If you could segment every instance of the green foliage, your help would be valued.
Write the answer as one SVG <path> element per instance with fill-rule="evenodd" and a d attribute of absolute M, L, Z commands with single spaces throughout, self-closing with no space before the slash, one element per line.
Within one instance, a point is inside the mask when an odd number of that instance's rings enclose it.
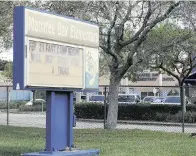
<path fill-rule="evenodd" d="M 41 104 L 46 105 L 46 102 L 40 101 L 34 101 L 33 104 L 33 106 L 39 105 L 43 105 Z"/>
<path fill-rule="evenodd" d="M 24 111 L 30 112 L 30 111 L 34 112 L 32 111 L 42 111 L 43 108 L 43 111 L 46 111 L 46 102 L 39 101 L 35 101 L 34 103 L 33 101 L 33 105 L 22 105 L 19 107 L 19 111 L 23 112 Z"/>
<path fill-rule="evenodd" d="M 36 90 L 35 93 L 35 98 L 38 99 L 42 99 L 46 100 L 46 91 L 38 90 Z"/>
<path fill-rule="evenodd" d="M 129 69 L 125 76 L 126 77 L 133 81 L 137 81 L 137 72 L 139 72 L 148 69 L 152 69 L 159 72 L 164 73 L 171 74 L 166 72 L 166 71 L 159 67 L 161 63 L 165 68 L 166 68 L 173 72 L 175 71 L 175 67 L 176 60 L 181 61 L 183 61 L 182 60 L 186 62 L 186 60 L 183 60 L 185 55 L 188 55 L 187 52 L 182 53 L 183 49 L 182 50 L 182 45 L 190 46 L 191 40 L 193 40 L 195 35 L 195 33 L 186 29 L 183 29 L 177 25 L 166 21 L 159 24 L 150 31 L 146 39 L 138 50 L 137 54 L 135 55 L 134 56 L 133 60 L 135 63 Z M 185 68 L 188 68 L 189 63 L 184 63 L 187 64 Z"/>
<path fill-rule="evenodd" d="M 27 112 L 40 111 L 42 111 L 42 105 L 39 105 L 37 104 L 32 106 L 22 105 L 19 107 L 19 111 L 24 112 L 24 111 Z M 43 107 L 43 111 L 46 111 L 46 106 L 44 103 Z"/>
<path fill-rule="evenodd" d="M 167 74 L 172 76 L 178 80 L 179 85 L 182 85 L 184 81 L 190 74 L 193 68 L 195 68 L 195 60 L 196 60 L 193 56 L 195 55 L 196 45 L 195 47 L 196 40 L 196 36 L 195 32 L 190 30 L 191 29 L 183 28 L 181 27 L 171 23 L 172 22 L 166 22 L 168 23 L 163 23 L 159 25 L 150 32 L 148 38 L 143 44 L 143 48 L 140 49 L 144 51 L 143 52 L 148 54 L 148 58 L 145 54 L 141 55 L 140 55 L 144 60 L 148 66 L 147 67 Z"/>
<path fill-rule="evenodd" d="M 10 101 L 9 104 L 9 108 L 12 109 L 18 109 L 18 108 L 26 103 L 26 101 Z M 0 101 L 0 109 L 7 109 L 7 101 Z"/>
<path fill-rule="evenodd" d="M 166 121 L 168 114 L 169 113 L 159 113 L 157 112 L 155 116 L 155 120 L 158 121 Z"/>
<path fill-rule="evenodd" d="M 39 1 L 5 1 L 1 1 L 0 10 L 0 47 L 4 47 L 6 49 L 11 48 L 13 43 L 13 37 L 12 33 L 13 27 L 13 15 L 14 7 L 17 6 L 26 6 L 38 8 L 41 8 L 41 5 L 43 5 L 43 2 Z"/>
<path fill-rule="evenodd" d="M 172 64 L 170 61 L 171 59 L 175 59 L 179 57 L 180 53 L 178 44 L 179 45 L 187 41 L 194 35 L 193 32 L 187 31 L 189 30 L 183 29 L 181 28 L 176 25 L 169 23 L 162 23 L 153 29 L 149 34 L 148 38 L 143 44 L 143 48 L 142 48 L 148 55 L 147 60 L 143 60 L 147 63 L 149 60 L 149 63 L 155 64 L 159 64 L 163 62 L 161 61 L 164 61 L 164 66 L 166 66 L 172 68 L 173 68 Z M 146 54 L 143 56 L 146 57 Z"/>
<path fill-rule="evenodd" d="M 158 105 L 142 104 L 138 104 L 136 105 L 119 105 L 118 108 L 118 120 L 147 120 L 156 121 L 175 122 L 182 122 L 181 106 L 177 105 Z M 75 104 L 75 116 L 76 114 L 77 118 L 91 119 L 103 119 L 104 117 L 104 105 L 100 103 L 82 103 L 80 104 Z M 187 112 L 185 115 L 185 121 L 188 122 L 196 122 L 196 106 L 194 105 L 188 105 L 187 108 Z"/>
<path fill-rule="evenodd" d="M 96 119 L 103 119 L 104 115 L 103 117 L 104 113 L 103 114 L 104 110 L 104 105 L 100 103 L 81 103 L 79 104 L 75 104 L 74 111 L 75 109 L 75 114 L 77 117 L 78 118 L 85 118 L 89 119 L 87 118 Z"/>
<path fill-rule="evenodd" d="M 5 70 L 5 66 L 8 62 L 9 61 L 3 60 L 0 59 L 0 71 L 1 71 Z"/>
<path fill-rule="evenodd" d="M 11 62 L 7 62 L 5 65 L 5 67 L 3 73 L 2 72 L 3 76 L 5 76 L 7 79 L 12 80 L 13 78 L 13 63 Z"/>
<path fill-rule="evenodd" d="M 173 89 L 170 91 L 169 92 L 167 95 L 168 96 L 179 96 L 179 92 L 175 89 Z"/>

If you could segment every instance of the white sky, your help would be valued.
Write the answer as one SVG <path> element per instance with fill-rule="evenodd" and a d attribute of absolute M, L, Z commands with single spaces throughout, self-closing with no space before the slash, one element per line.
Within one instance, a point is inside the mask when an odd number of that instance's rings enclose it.
<path fill-rule="evenodd" d="M 13 49 L 12 48 L 4 52 L 1 52 L 0 54 L 0 59 L 9 61 L 13 61 Z"/>

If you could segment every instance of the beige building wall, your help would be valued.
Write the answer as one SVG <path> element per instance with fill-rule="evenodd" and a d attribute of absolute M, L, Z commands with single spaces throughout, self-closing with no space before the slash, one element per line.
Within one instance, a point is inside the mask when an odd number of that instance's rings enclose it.
<path fill-rule="evenodd" d="M 160 82 L 159 75 L 155 76 L 155 74 L 157 73 L 153 72 L 149 72 L 142 75 L 141 74 L 140 80 L 133 82 L 130 80 L 128 80 L 128 83 L 126 79 L 122 79 L 121 81 L 121 85 L 125 85 L 138 86 L 159 86 L 160 84 Z M 174 78 L 171 76 L 166 75 L 168 74 L 162 74 L 162 86 L 178 86 L 178 81 Z M 109 76 L 101 76 L 99 80 L 99 85 L 109 85 Z M 153 74 L 153 73 L 154 73 L 154 77 Z M 127 83 L 129 84 L 126 84 Z"/>
<path fill-rule="evenodd" d="M 167 96 L 169 92 L 175 92 L 175 91 L 179 92 L 178 81 L 174 78 L 171 76 L 169 76 L 166 74 L 159 75 L 157 72 L 143 72 L 138 74 L 138 81 L 133 82 L 130 80 L 126 79 L 122 79 L 121 81 L 121 85 L 126 86 L 130 86 L 128 87 L 120 87 L 119 92 L 120 93 L 133 94 L 137 94 L 141 96 L 142 98 L 145 96 L 154 96 L 152 95 L 161 96 Z M 109 76 L 101 76 L 99 80 L 99 85 L 109 85 Z M 155 90 L 157 91 L 154 95 L 153 90 L 157 89 Z M 152 86 L 162 86 L 164 87 L 154 87 Z M 163 86 L 173 86 L 175 87 L 166 87 Z M 102 89 L 100 88 L 100 90 L 104 90 Z"/>

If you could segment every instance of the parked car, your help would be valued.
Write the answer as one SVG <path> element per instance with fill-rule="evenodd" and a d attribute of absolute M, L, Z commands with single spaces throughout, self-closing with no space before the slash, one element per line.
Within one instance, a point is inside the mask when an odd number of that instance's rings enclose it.
<path fill-rule="evenodd" d="M 119 94 L 118 97 L 118 103 L 121 104 L 136 104 L 140 102 L 141 100 L 140 96 L 136 94 Z"/>
<path fill-rule="evenodd" d="M 104 98 L 105 100 L 104 95 L 93 95 L 89 97 L 89 102 L 93 102 L 104 103 Z"/>
<path fill-rule="evenodd" d="M 41 103 L 39 104 L 45 103 L 47 102 L 43 99 L 35 99 L 34 103 L 35 102 L 36 103 Z M 24 105 L 33 105 L 33 104 L 33 99 L 29 101 Z"/>
<path fill-rule="evenodd" d="M 163 102 L 165 101 L 165 97 L 155 97 L 151 103 L 152 104 L 165 104 Z"/>
<path fill-rule="evenodd" d="M 143 98 L 143 103 L 149 103 L 153 102 L 153 100 L 157 97 L 155 96 L 147 96 Z"/>
<path fill-rule="evenodd" d="M 163 104 L 168 104 L 181 105 L 180 96 L 169 96 L 165 97 L 165 100 L 163 102 Z"/>

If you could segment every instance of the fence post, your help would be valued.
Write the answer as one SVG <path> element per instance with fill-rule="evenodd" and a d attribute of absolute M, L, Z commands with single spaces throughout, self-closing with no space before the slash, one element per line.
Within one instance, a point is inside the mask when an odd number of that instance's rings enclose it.
<path fill-rule="evenodd" d="M 6 87 L 7 95 L 7 125 L 9 125 L 9 86 Z"/>
<path fill-rule="evenodd" d="M 105 85 L 104 90 L 104 130 L 106 127 L 106 111 L 107 103 L 106 105 L 107 92 L 106 94 L 107 89 Z"/>
<path fill-rule="evenodd" d="M 185 114 L 185 108 L 184 104 L 185 106 L 184 99 L 184 90 L 183 86 L 180 86 L 180 96 L 181 100 L 182 114 L 182 133 L 184 133 L 185 129 L 184 125 L 185 123 L 184 124 L 185 120 L 184 122 Z"/>

